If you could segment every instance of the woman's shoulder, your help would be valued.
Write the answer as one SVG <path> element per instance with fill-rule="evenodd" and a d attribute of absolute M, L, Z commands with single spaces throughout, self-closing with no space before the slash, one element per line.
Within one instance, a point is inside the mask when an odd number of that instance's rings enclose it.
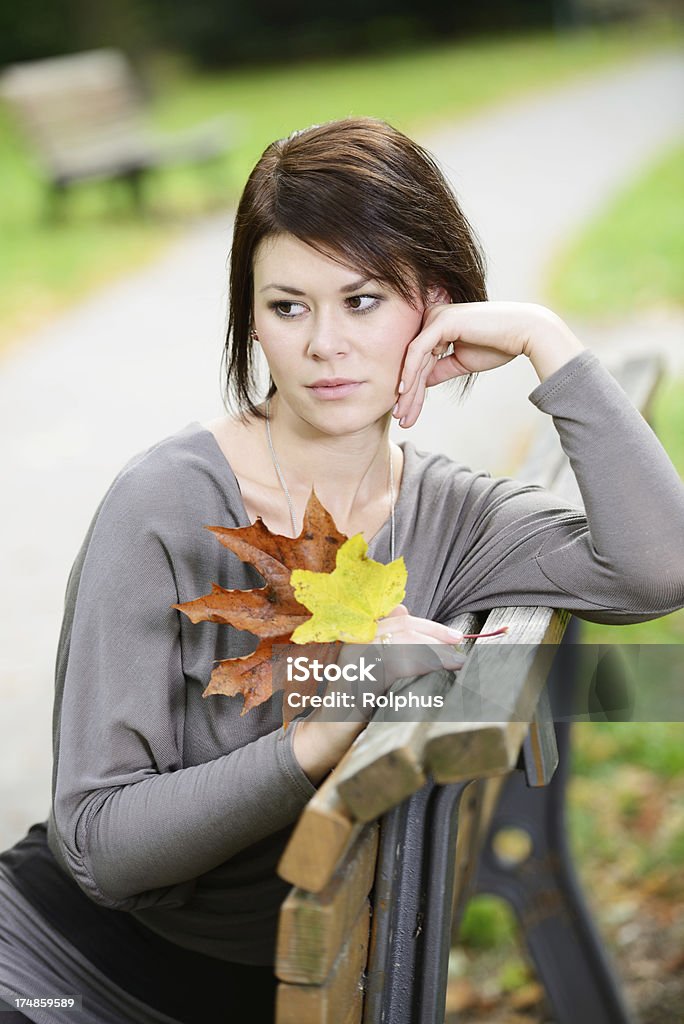
<path fill-rule="evenodd" d="M 526 496 L 529 491 L 538 489 L 521 483 L 508 476 L 494 476 L 488 471 L 473 467 L 441 451 L 430 451 L 418 448 L 409 440 L 402 444 L 404 451 L 404 472 L 398 508 L 402 516 L 409 524 L 414 536 L 420 537 L 422 544 L 429 543 L 431 538 L 437 539 L 455 534 L 486 518 L 500 503 L 522 498 L 527 503 L 535 504 L 535 495 Z"/>
<path fill-rule="evenodd" d="M 408 486 L 429 490 L 447 487 L 462 487 L 470 485 L 473 481 L 481 479 L 487 480 L 492 478 L 485 470 L 475 470 L 468 464 L 441 451 L 432 451 L 419 448 L 410 440 L 400 443 L 404 453 L 404 473 Z"/>
<path fill-rule="evenodd" d="M 116 515 L 124 513 L 128 519 L 144 517 L 149 520 L 178 515 L 179 511 L 197 509 L 207 513 L 215 507 L 224 510 L 237 502 L 239 495 L 231 469 L 211 432 L 198 421 L 193 421 L 184 427 L 139 451 L 126 462 L 113 479 L 98 508 L 98 514 Z"/>

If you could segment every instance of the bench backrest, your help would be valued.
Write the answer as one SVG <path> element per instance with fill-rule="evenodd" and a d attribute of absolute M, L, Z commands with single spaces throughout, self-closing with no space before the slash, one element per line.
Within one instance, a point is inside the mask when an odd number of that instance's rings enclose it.
<path fill-rule="evenodd" d="M 115 50 L 98 50 L 75 55 L 13 65 L 6 69 L 0 80 L 0 93 L 12 110 L 20 128 L 34 149 L 39 161 L 50 175 L 57 176 L 71 167 L 75 151 L 112 145 L 121 140 L 144 139 L 145 131 L 141 116 L 143 98 L 126 56 Z"/>

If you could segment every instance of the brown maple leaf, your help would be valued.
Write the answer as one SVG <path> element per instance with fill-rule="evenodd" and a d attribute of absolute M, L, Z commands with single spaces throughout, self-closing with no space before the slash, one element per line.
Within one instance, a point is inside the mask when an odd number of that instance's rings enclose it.
<path fill-rule="evenodd" d="M 230 528 L 206 526 L 222 544 L 233 552 L 244 562 L 252 564 L 267 582 L 264 587 L 247 590 L 228 590 L 214 583 L 211 592 L 194 600 L 172 606 L 187 615 L 193 623 L 211 621 L 251 632 L 261 639 L 257 647 L 250 655 L 221 660 L 212 672 L 209 683 L 202 695 L 222 694 L 230 696 L 244 695 L 243 714 L 267 700 L 272 694 L 272 660 L 275 646 L 288 644 L 295 628 L 310 618 L 312 614 L 296 600 L 290 582 L 291 570 L 298 568 L 329 573 L 335 569 L 337 550 L 348 538 L 338 531 L 332 518 L 312 490 L 306 509 L 301 533 L 296 539 L 272 533 L 259 516 L 249 527 Z M 321 660 L 329 660 L 334 644 L 299 645 L 297 653 L 308 657 L 313 650 Z M 284 713 L 284 722 L 295 716 Z"/>

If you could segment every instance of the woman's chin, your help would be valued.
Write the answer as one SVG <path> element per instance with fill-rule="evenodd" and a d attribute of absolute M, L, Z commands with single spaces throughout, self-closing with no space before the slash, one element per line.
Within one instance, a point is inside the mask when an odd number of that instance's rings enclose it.
<path fill-rule="evenodd" d="M 336 403 L 330 403 L 326 408 L 321 410 L 315 415 L 307 415 L 306 419 L 313 426 L 329 436 L 344 436 L 362 432 L 374 427 L 384 428 L 391 411 L 380 409 L 374 416 L 372 411 L 367 408 L 343 409 Z"/>

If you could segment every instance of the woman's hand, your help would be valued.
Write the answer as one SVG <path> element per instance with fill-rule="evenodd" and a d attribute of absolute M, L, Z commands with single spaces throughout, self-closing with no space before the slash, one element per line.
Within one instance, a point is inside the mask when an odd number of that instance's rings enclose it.
<path fill-rule="evenodd" d="M 338 666 L 357 662 L 359 658 L 359 648 L 377 645 L 382 654 L 383 680 L 374 684 L 375 693 L 385 693 L 397 679 L 428 673 L 440 665 L 454 671 L 459 670 L 466 658 L 452 647 L 463 639 L 463 634 L 430 620 L 410 615 L 405 605 L 399 605 L 386 617 L 379 620 L 376 635 L 371 645 L 342 644 L 337 661 Z M 326 708 L 320 708 L 295 724 L 293 749 L 298 762 L 313 784 L 317 785 L 338 762 L 360 732 L 365 728 L 370 711 L 356 708 L 347 721 L 331 721 Z M 402 645 L 416 645 L 416 657 L 410 657 Z M 392 642 L 382 641 L 390 633 Z"/>
<path fill-rule="evenodd" d="M 543 306 L 532 303 L 486 301 L 469 303 L 441 303 L 426 307 L 421 330 L 406 349 L 398 400 L 393 413 L 404 428 L 412 427 L 421 412 L 427 388 L 464 375 L 486 371 L 503 365 L 520 354 L 530 358 L 541 381 L 585 348 L 559 316 Z"/>

